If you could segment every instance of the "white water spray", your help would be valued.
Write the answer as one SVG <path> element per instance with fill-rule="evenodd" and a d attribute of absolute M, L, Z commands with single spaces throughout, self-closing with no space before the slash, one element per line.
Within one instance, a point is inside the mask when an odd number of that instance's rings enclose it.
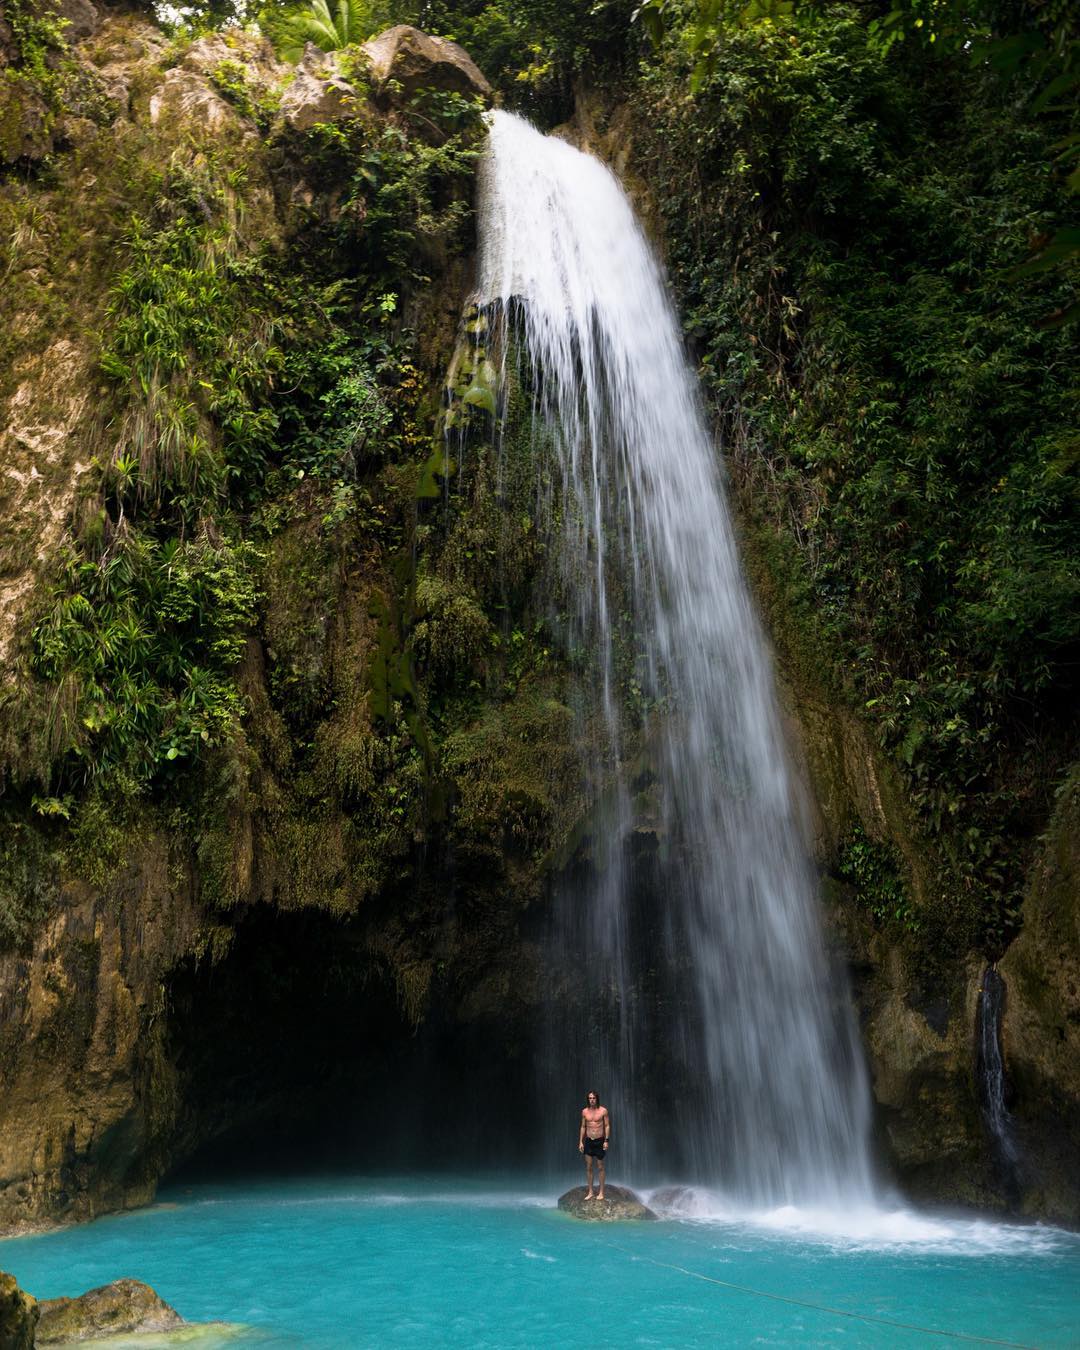
<path fill-rule="evenodd" d="M 595 654 L 596 698 L 605 726 L 605 748 L 594 777 L 614 781 L 593 885 L 562 896 L 561 960 L 580 958 L 574 977 L 595 993 L 603 1032 L 589 1057 L 579 1052 L 587 1037 L 581 1024 L 555 1029 L 559 1073 L 581 1091 L 600 1075 L 617 1103 L 615 1141 L 624 1176 L 675 1167 L 689 1180 L 712 1183 L 746 1204 L 833 1202 L 871 1197 L 868 1094 L 845 993 L 834 985 L 821 938 L 815 876 L 802 844 L 794 785 L 787 767 L 766 648 L 739 565 L 717 459 L 661 275 L 619 183 L 603 164 L 511 115 L 496 112 L 481 176 L 479 302 L 508 332 L 501 348 L 523 351 L 535 383 L 537 443 L 555 448 L 554 486 L 540 491 L 542 521 L 553 534 L 569 608 L 568 641 Z M 626 762 L 629 743 L 645 748 L 661 841 L 647 951 L 636 939 L 627 897 L 634 884 L 626 843 L 635 820 L 631 769 Z M 639 1083 L 668 1073 L 686 1088 L 667 1119 L 640 1126 Z"/>

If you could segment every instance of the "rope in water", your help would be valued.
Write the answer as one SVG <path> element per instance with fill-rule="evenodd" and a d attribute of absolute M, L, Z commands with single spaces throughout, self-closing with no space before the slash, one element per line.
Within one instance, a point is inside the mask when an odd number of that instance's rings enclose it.
<path fill-rule="evenodd" d="M 822 1305 L 737 1284 L 635 1253 L 614 1243 L 605 1244 L 635 1260 L 644 1261 L 658 1267 L 678 1272 L 686 1276 L 745 1294 L 836 1316 L 859 1320 L 866 1322 L 919 1332 L 924 1334 L 983 1344 L 1007 1347 L 1011 1350 L 1037 1350 L 1037 1348 L 1020 1343 L 962 1332 L 933 1328 L 889 1318 Z"/>

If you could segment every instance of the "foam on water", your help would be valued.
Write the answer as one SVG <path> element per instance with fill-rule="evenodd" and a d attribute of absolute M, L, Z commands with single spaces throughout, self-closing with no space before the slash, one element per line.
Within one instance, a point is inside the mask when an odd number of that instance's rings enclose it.
<path fill-rule="evenodd" d="M 924 1255 L 935 1253 L 977 1257 L 995 1254 L 1050 1252 L 1073 1239 L 1060 1230 L 1036 1224 L 1013 1224 L 980 1217 L 936 1214 L 915 1210 L 900 1203 L 837 1207 L 803 1207 L 788 1205 L 765 1209 L 747 1209 L 736 1200 L 717 1191 L 699 1187 L 676 1186 L 655 1188 L 642 1192 L 648 1206 L 665 1219 L 719 1225 L 854 1250 L 883 1251 L 906 1247 Z"/>
<path fill-rule="evenodd" d="M 943 1254 L 978 1256 L 1022 1253 L 1034 1255 L 1054 1250 L 1066 1236 L 1061 1231 L 1036 1225 L 1016 1225 L 975 1218 L 940 1218 L 909 1209 L 865 1208 L 839 1211 L 786 1207 L 744 1216 L 748 1224 L 780 1234 L 823 1241 L 849 1248 L 883 1251 L 906 1247 L 916 1249 L 920 1255 Z"/>

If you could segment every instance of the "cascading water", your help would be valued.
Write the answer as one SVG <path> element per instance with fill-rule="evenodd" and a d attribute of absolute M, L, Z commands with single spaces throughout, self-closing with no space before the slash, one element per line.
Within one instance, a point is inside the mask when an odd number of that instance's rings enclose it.
<path fill-rule="evenodd" d="M 559 558 L 558 606 L 569 653 L 588 653 L 581 743 L 593 747 L 594 788 L 605 807 L 594 822 L 591 879 L 563 888 L 553 942 L 553 966 L 569 962 L 584 1012 L 551 1027 L 546 1063 L 571 1103 L 557 1133 L 562 1145 L 586 1088 L 596 1082 L 613 1112 L 620 1176 L 676 1171 L 685 1179 L 718 1186 L 747 1204 L 869 1199 L 868 1096 L 850 1013 L 831 976 L 819 928 L 816 882 L 802 842 L 765 645 L 739 566 L 715 452 L 659 270 L 617 180 L 599 161 L 503 112 L 494 113 L 481 177 L 479 302 L 532 383 L 540 519 Z M 644 792 L 651 802 L 650 904 L 644 916 L 629 898 L 641 889 L 643 864 L 630 847 Z M 668 1080 L 672 1101 L 660 1113 L 644 1109 L 645 1085 Z"/>
<path fill-rule="evenodd" d="M 1019 1160 L 1012 1117 L 1006 1104 L 1006 1082 L 1000 1035 L 1001 1022 L 1005 996 L 1005 982 L 993 966 L 987 966 L 981 985 L 977 1025 L 976 1070 L 979 1083 L 983 1116 L 998 1156 L 998 1161 L 1007 1179 L 1013 1179 Z"/>

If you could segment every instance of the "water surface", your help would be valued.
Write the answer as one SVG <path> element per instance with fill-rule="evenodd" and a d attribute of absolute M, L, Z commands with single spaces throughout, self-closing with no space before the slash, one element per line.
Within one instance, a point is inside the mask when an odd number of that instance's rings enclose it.
<path fill-rule="evenodd" d="M 1080 1237 L 1052 1229 L 925 1216 L 907 1210 L 726 1212 L 722 1200 L 700 1193 L 685 1204 L 699 1215 L 640 1225 L 585 1226 L 558 1213 L 550 1189 L 461 1178 L 337 1178 L 208 1184 L 164 1192 L 158 1206 L 76 1228 L 2 1243 L 0 1264 L 39 1298 L 75 1293 L 126 1275 L 147 1281 L 186 1318 L 243 1323 L 256 1330 L 252 1344 L 332 1350 L 354 1346 L 665 1346 L 684 1345 L 917 1346 L 958 1342 L 891 1322 L 1047 1348 L 1080 1344 Z"/>

